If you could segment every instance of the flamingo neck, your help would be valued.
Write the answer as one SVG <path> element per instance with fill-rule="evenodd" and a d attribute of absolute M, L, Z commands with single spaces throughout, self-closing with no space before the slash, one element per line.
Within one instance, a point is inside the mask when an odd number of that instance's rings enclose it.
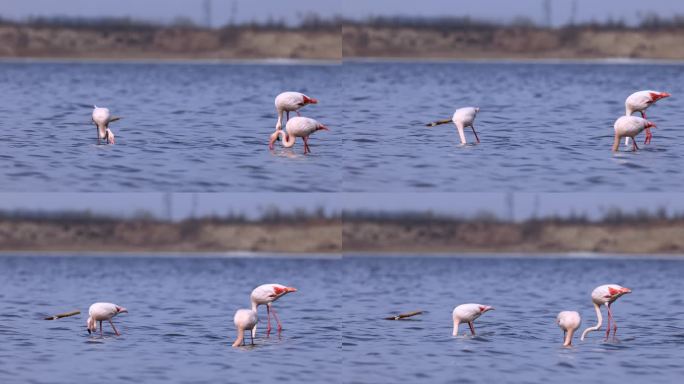
<path fill-rule="evenodd" d="M 251 303 L 252 307 L 252 311 L 256 313 L 257 313 L 258 309 L 258 304 L 254 301 L 252 299 Z"/>
<path fill-rule="evenodd" d="M 458 336 L 458 330 L 460 323 L 458 320 L 454 320 L 453 326 L 453 330 L 452 335 L 454 336 Z"/>
<path fill-rule="evenodd" d="M 573 329 L 566 331 L 566 332 L 563 346 L 567 347 L 572 345 L 572 339 L 574 332 L 574 330 Z"/>
<path fill-rule="evenodd" d="M 293 147 L 295 143 L 295 137 L 292 135 L 282 131 L 277 132 L 281 137 L 283 147 L 288 148 Z"/>
<path fill-rule="evenodd" d="M 284 111 L 279 109 L 278 112 L 278 119 L 276 125 L 276 130 L 278 130 L 282 129 L 282 126 L 283 116 L 285 112 Z"/>
<path fill-rule="evenodd" d="M 596 331 L 600 329 L 602 324 L 602 316 L 599 305 L 593 302 L 597 316 L 597 324 L 584 330 L 581 336 L 581 340 L 584 340 L 587 334 L 590 332 Z"/>
<path fill-rule="evenodd" d="M 244 329 L 242 328 L 238 328 L 237 331 L 237 337 L 235 341 L 232 345 L 234 347 L 238 347 L 243 344 L 244 338 Z"/>
<path fill-rule="evenodd" d="M 620 138 L 618 134 L 616 133 L 614 137 L 614 143 L 613 141 L 612 151 L 615 152 L 619 150 L 620 140 Z"/>

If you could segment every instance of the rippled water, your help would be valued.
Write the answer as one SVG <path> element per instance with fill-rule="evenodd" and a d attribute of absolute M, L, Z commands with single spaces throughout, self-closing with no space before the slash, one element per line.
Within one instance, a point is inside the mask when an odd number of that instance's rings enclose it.
<path fill-rule="evenodd" d="M 341 340 L 340 316 L 342 291 L 330 287 L 339 287 L 341 275 L 332 265 L 339 261 L 319 259 L 292 259 L 73 257 L 0 257 L 0 383 L 64 383 L 104 381 L 113 382 L 206 383 L 227 382 L 332 382 L 339 380 Z M 266 282 L 278 282 L 297 287 L 299 291 L 282 298 L 275 304 L 284 327 L 280 337 L 265 338 L 266 309 L 260 308 L 261 325 L 255 347 L 231 348 L 235 335 L 232 317 L 237 308 L 249 307 L 249 295 L 253 287 Z M 88 306 L 95 301 L 110 301 L 126 307 L 130 313 L 117 316 L 114 321 L 122 336 L 116 337 L 105 323 L 105 337 L 89 336 L 85 328 Z M 51 321 L 43 321 L 42 316 L 69 311 L 80 308 L 82 315 Z"/>
<path fill-rule="evenodd" d="M 622 64 L 440 63 L 352 63 L 344 64 L 342 78 L 345 115 L 344 170 L 343 189 L 347 191 L 491 191 L 498 190 L 541 191 L 663 191 L 684 190 L 684 151 L 680 148 L 684 138 L 684 112 L 680 101 L 684 93 L 684 65 Z M 660 101 L 647 111 L 647 116 L 658 125 L 651 145 L 643 145 L 641 151 L 612 154 L 613 122 L 624 113 L 624 100 L 630 93 L 644 89 L 667 90 L 674 96 Z M 451 118 L 456 107 L 478 105 L 481 109 L 475 124 L 482 144 L 460 146 L 455 127 L 451 124 L 428 129 L 422 125 L 433 120 Z M 469 144 L 474 141 L 472 131 L 465 129 Z"/>
<path fill-rule="evenodd" d="M 345 273 L 343 350 L 346 383 L 400 382 L 461 383 L 504 382 L 509 383 L 579 383 L 600 382 L 623 383 L 679 383 L 684 372 L 681 362 L 684 357 L 684 264 L 680 261 L 623 259 L 445 258 L 421 257 L 411 258 L 346 258 L 343 269 Z M 622 297 L 613 305 L 614 315 L 619 325 L 618 339 L 604 342 L 602 332 L 593 333 L 582 343 L 576 335 L 573 348 L 562 348 L 562 332 L 555 324 L 555 317 L 560 310 L 578 310 L 584 319 L 581 329 L 596 322 L 590 294 L 594 287 L 606 283 L 616 283 L 632 288 L 634 293 Z M 474 323 L 479 336 L 453 338 L 451 312 L 456 305 L 469 302 L 481 303 L 494 306 L 495 310 L 485 314 Z M 378 320 L 388 315 L 418 309 L 427 311 L 424 315 L 404 321 Z M 460 334 L 467 332 L 462 326 Z"/>
<path fill-rule="evenodd" d="M 7 191 L 202 191 L 338 191 L 341 180 L 340 162 L 341 110 L 339 99 L 339 71 L 336 65 L 198 64 L 70 63 L 5 63 L 0 64 L 0 189 Z M 304 157 L 301 141 L 290 149 L 277 148 L 273 153 L 268 150 L 267 142 L 277 119 L 273 102 L 276 95 L 283 90 L 299 90 L 319 99 L 320 104 L 302 109 L 304 115 L 318 119 L 330 127 L 332 131 L 313 134 L 310 144 L 313 154 Z M 114 115 L 124 117 L 111 125 L 117 140 L 116 146 L 96 145 L 96 130 L 90 121 L 93 104 L 109 107 Z"/>

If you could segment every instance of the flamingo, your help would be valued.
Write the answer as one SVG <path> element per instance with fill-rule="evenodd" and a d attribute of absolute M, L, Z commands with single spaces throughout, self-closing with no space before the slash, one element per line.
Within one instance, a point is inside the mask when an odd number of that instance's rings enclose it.
<path fill-rule="evenodd" d="M 291 118 L 286 124 L 285 133 L 281 130 L 277 130 L 270 136 L 269 147 L 272 151 L 275 142 L 279 137 L 283 136 L 282 141 L 283 147 L 288 148 L 294 146 L 296 137 L 301 137 L 304 143 L 304 154 L 311 153 L 310 149 L 308 145 L 308 137 L 313 133 L 320 130 L 330 131 L 327 127 L 313 119 L 305 117 L 298 117 L 300 116 Z"/>
<path fill-rule="evenodd" d="M 623 137 L 633 138 L 645 129 L 657 127 L 654 123 L 639 117 L 633 116 L 623 116 L 615 120 L 614 127 L 615 134 L 612 149 L 613 152 L 618 151 L 620 139 Z M 634 151 L 639 149 L 636 143 L 636 140 L 632 140 L 632 147 Z"/>
<path fill-rule="evenodd" d="M 491 310 L 496 309 L 492 307 L 480 304 L 463 304 L 458 306 L 454 309 L 452 314 L 453 320 L 453 336 L 457 336 L 460 323 L 468 323 L 472 334 L 474 337 L 475 333 L 474 324 L 473 325 L 474 320 L 478 318 L 484 313 Z"/>
<path fill-rule="evenodd" d="M 300 115 L 299 109 L 309 104 L 318 104 L 317 100 L 299 92 L 284 92 L 275 97 L 275 104 L 278 115 L 278 119 L 276 125 L 276 130 L 280 130 L 282 127 L 283 114 L 286 114 L 287 121 L 289 121 L 289 112 L 295 111 L 299 117 Z"/>
<path fill-rule="evenodd" d="M 452 122 L 454 123 L 459 133 L 461 144 L 466 144 L 466 140 L 464 132 L 464 127 L 471 127 L 478 144 L 480 141 L 474 126 L 474 121 L 476 116 L 480 109 L 479 107 L 464 107 L 456 110 L 451 120 L 445 120 L 437 121 L 426 124 L 426 126 L 431 127 Z"/>
<path fill-rule="evenodd" d="M 563 311 L 558 314 L 556 321 L 557 325 L 564 331 L 564 341 L 563 346 L 568 347 L 572 345 L 572 339 L 575 331 L 580 327 L 581 323 L 581 318 L 579 313 L 575 311 Z"/>
<path fill-rule="evenodd" d="M 630 116 L 635 112 L 640 112 L 642 118 L 646 119 L 645 110 L 660 99 L 666 98 L 672 95 L 668 93 L 649 90 L 639 91 L 632 94 L 627 98 L 625 102 L 626 116 Z M 649 144 L 651 141 L 652 135 L 649 128 L 646 128 L 646 136 L 644 144 Z M 625 140 L 625 145 L 629 145 L 629 139 L 628 136 Z"/>
<path fill-rule="evenodd" d="M 244 344 L 244 331 L 249 330 L 250 332 L 251 344 L 254 345 L 254 337 L 256 337 L 256 325 L 258 321 L 257 311 L 254 309 L 238 309 L 234 316 L 234 322 L 237 332 L 237 337 L 235 341 L 232 345 L 233 347 L 237 347 Z"/>
<path fill-rule="evenodd" d="M 612 315 L 611 304 L 617 300 L 620 296 L 633 292 L 629 289 L 616 284 L 608 284 L 597 287 L 593 290 L 591 295 L 597 316 L 597 323 L 595 326 L 586 328 L 581 335 L 581 340 L 584 340 L 587 334 L 594 331 L 599 330 L 602 324 L 602 318 L 600 306 L 604 304 L 607 308 L 608 317 L 606 333 L 606 340 L 610 333 L 610 326 L 611 318 L 613 321 L 613 335 L 615 336 L 617 329 L 616 323 Z"/>
<path fill-rule="evenodd" d="M 92 113 L 92 119 L 93 123 L 97 126 L 98 132 L 98 146 L 101 139 L 106 139 L 107 143 L 114 144 L 115 142 L 114 135 L 112 131 L 108 128 L 109 123 L 122 119 L 119 117 L 115 117 L 111 116 L 108 108 L 101 108 L 94 105 L 94 109 Z"/>
<path fill-rule="evenodd" d="M 297 288 L 289 287 L 279 284 L 265 284 L 257 287 L 253 290 L 250 296 L 252 307 L 252 311 L 257 312 L 259 305 L 266 305 L 268 322 L 267 331 L 267 335 L 270 334 L 271 329 L 271 322 L 270 317 L 272 311 L 278 327 L 278 332 L 282 331 L 282 325 L 273 307 L 272 309 L 272 303 L 288 293 L 297 291 Z M 256 326 L 253 330 L 254 334 L 256 334 Z"/>
<path fill-rule="evenodd" d="M 120 334 L 115 327 L 112 321 L 113 317 L 121 313 L 128 313 L 127 309 L 112 303 L 107 303 L 100 302 L 92 304 L 89 308 L 89 316 L 87 320 L 87 329 L 89 334 L 96 331 L 96 321 L 98 321 L 100 326 L 100 336 L 102 337 L 103 333 L 102 328 L 102 321 L 107 320 L 112 327 L 116 335 L 119 336 Z"/>

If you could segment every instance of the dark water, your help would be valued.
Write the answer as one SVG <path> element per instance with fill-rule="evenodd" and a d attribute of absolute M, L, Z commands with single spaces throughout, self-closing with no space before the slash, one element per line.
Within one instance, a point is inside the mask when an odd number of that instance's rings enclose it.
<path fill-rule="evenodd" d="M 342 78 L 345 115 L 344 168 L 343 190 L 348 191 L 485 191 L 506 190 L 529 191 L 667 191 L 684 190 L 683 162 L 684 114 L 681 101 L 684 96 L 684 65 L 622 64 L 392 63 L 352 63 L 344 64 Z M 645 89 L 670 91 L 674 96 L 660 101 L 647 111 L 647 116 L 658 125 L 652 143 L 636 153 L 629 152 L 611 153 L 614 120 L 625 113 L 624 101 L 631 92 Z M 455 109 L 462 106 L 478 106 L 482 108 L 475 122 L 482 144 L 461 146 L 453 124 L 428 129 L 421 124 L 440 119 L 450 119 Z M 465 129 L 469 144 L 474 141 L 472 133 Z"/>
<path fill-rule="evenodd" d="M 0 64 L 0 189 L 7 191 L 265 191 L 338 191 L 341 178 L 340 166 L 341 106 L 339 99 L 339 71 L 336 65 L 192 64 L 71 63 L 6 63 Z M 302 109 L 304 115 L 317 119 L 330 127 L 332 131 L 313 134 L 310 144 L 313 154 L 305 157 L 300 141 L 291 149 L 277 148 L 272 154 L 266 145 L 276 123 L 274 97 L 283 90 L 299 90 L 319 99 L 320 104 Z M 111 125 L 118 143 L 112 146 L 96 146 L 96 128 L 90 123 L 93 104 L 110 108 L 112 114 L 125 118 Z"/>
<path fill-rule="evenodd" d="M 678 261 L 623 259 L 586 259 L 438 258 L 423 257 L 419 258 L 348 258 L 343 262 L 345 276 L 343 350 L 346 383 L 428 382 L 433 383 L 592 383 L 679 383 L 684 373 L 684 280 L 684 263 Z M 555 324 L 555 317 L 560 310 L 577 310 L 582 316 L 582 329 L 597 322 L 589 294 L 595 287 L 607 283 L 616 283 L 633 289 L 633 294 L 622 296 L 612 307 L 619 326 L 618 341 L 603 342 L 602 332 L 591 333 L 583 343 L 575 336 L 573 349 L 562 348 L 562 332 Z M 497 309 L 485 314 L 474 323 L 479 336 L 453 338 L 451 312 L 456 305 L 471 302 L 493 305 Z M 378 320 L 386 315 L 418 309 L 428 311 L 424 315 L 405 321 Z"/>
<path fill-rule="evenodd" d="M 0 257 L 0 383 L 64 383 L 105 381 L 114 382 L 205 383 L 228 382 L 334 382 L 340 378 L 341 330 L 340 326 L 341 296 L 339 271 L 331 267 L 337 260 L 304 259 L 128 258 L 105 257 Z M 249 294 L 256 285 L 277 282 L 297 287 L 299 291 L 282 298 L 275 304 L 284 327 L 281 337 L 264 338 L 266 318 L 265 309 L 260 307 L 261 324 L 255 348 L 230 348 L 235 335 L 232 317 L 237 308 L 249 307 Z M 114 321 L 122 336 L 106 333 L 104 339 L 88 336 L 85 326 L 89 304 L 97 301 L 110 301 L 126 307 L 130 313 L 117 316 Z M 43 321 L 41 316 L 69 311 L 80 308 L 82 315 L 53 321 Z"/>

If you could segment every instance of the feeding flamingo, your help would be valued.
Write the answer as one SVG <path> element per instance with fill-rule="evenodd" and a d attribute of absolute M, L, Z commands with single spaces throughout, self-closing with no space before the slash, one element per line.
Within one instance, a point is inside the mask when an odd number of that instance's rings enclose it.
<path fill-rule="evenodd" d="M 572 345 L 572 339 L 575 331 L 580 327 L 581 323 L 581 318 L 579 313 L 575 311 L 563 311 L 558 314 L 556 321 L 557 325 L 564 331 L 564 339 L 563 346 L 567 347 Z"/>
<path fill-rule="evenodd" d="M 479 107 L 464 107 L 456 110 L 451 120 L 443 120 L 429 123 L 425 126 L 431 127 L 452 122 L 456 125 L 460 138 L 461 144 L 466 144 L 466 140 L 464 132 L 464 127 L 471 127 L 478 144 L 480 141 L 474 126 L 474 121 L 476 116 L 480 109 Z"/>
<path fill-rule="evenodd" d="M 100 330 L 100 336 L 102 337 L 103 333 L 102 328 L 102 321 L 107 320 L 112 327 L 116 335 L 120 336 L 112 321 L 113 317 L 121 313 L 128 313 L 127 309 L 111 303 L 105 303 L 99 302 L 91 305 L 89 309 L 89 316 L 87 320 L 87 329 L 89 334 L 96 331 L 96 321 L 99 322 Z"/>
<path fill-rule="evenodd" d="M 246 330 L 250 331 L 251 344 L 254 345 L 254 337 L 256 337 L 256 327 L 258 320 L 257 312 L 256 309 L 238 309 L 234 316 L 234 322 L 236 329 L 237 333 L 237 337 L 232 346 L 237 347 L 244 344 L 244 331 Z"/>
<path fill-rule="evenodd" d="M 616 120 L 614 124 L 614 128 L 615 134 L 612 149 L 613 152 L 618 151 L 620 140 L 623 137 L 633 138 L 646 128 L 656 128 L 655 124 L 642 118 L 634 116 L 622 116 Z M 634 151 L 639 149 L 636 143 L 636 140 L 632 140 L 632 147 Z"/>
<path fill-rule="evenodd" d="M 484 313 L 494 309 L 493 307 L 480 304 L 462 304 L 454 308 L 452 315 L 453 319 L 453 336 L 457 336 L 460 323 L 468 323 L 472 335 L 475 336 L 474 320 L 478 318 Z"/>
<path fill-rule="evenodd" d="M 277 139 L 281 137 L 283 147 L 288 148 L 294 146 L 296 137 L 301 137 L 304 143 L 304 154 L 311 153 L 310 149 L 308 145 L 308 138 L 313 133 L 320 130 L 329 130 L 327 127 L 313 119 L 305 117 L 294 117 L 288 121 L 284 132 L 281 130 L 277 130 L 270 136 L 269 145 L 269 149 L 273 149 L 274 144 Z"/>
<path fill-rule="evenodd" d="M 278 327 L 278 332 L 282 331 L 282 326 L 274 308 L 272 308 L 272 303 L 288 293 L 297 291 L 297 288 L 289 287 L 279 284 L 264 284 L 254 289 L 251 294 L 250 297 L 252 305 L 252 309 L 256 314 L 259 305 L 266 305 L 268 322 L 267 329 L 267 335 L 270 334 L 271 329 L 271 321 L 270 317 L 272 311 Z M 253 332 L 256 333 L 256 326 Z"/>
<path fill-rule="evenodd" d="M 643 119 L 647 119 L 645 112 L 650 106 L 659 100 L 672 96 L 669 93 L 650 90 L 646 90 L 633 93 L 627 98 L 625 102 L 626 116 L 630 116 L 635 112 L 640 112 Z M 644 144 L 648 144 L 651 142 L 652 134 L 649 128 L 646 128 L 646 136 Z M 629 139 L 628 136 L 625 140 L 625 145 L 629 145 Z"/>
<path fill-rule="evenodd" d="M 308 97 L 307 95 L 297 92 L 284 92 L 275 97 L 275 104 L 278 115 L 278 119 L 276 125 L 276 130 L 281 130 L 283 121 L 283 115 L 286 114 L 287 121 L 289 121 L 289 113 L 295 111 L 299 117 L 300 116 L 299 109 L 309 104 L 317 104 L 318 102 L 316 99 Z"/>
<path fill-rule="evenodd" d="M 594 331 L 599 330 L 602 324 L 602 316 L 600 308 L 601 305 L 605 305 L 607 309 L 608 317 L 606 333 L 606 340 L 610 333 L 610 327 L 611 319 L 613 322 L 613 335 L 614 337 L 617 330 L 617 325 L 613 317 L 611 309 L 611 304 L 617 300 L 620 296 L 633 292 L 629 289 L 616 284 L 608 284 L 597 287 L 593 290 L 591 295 L 597 316 L 597 323 L 595 326 L 586 328 L 581 335 L 581 340 L 584 340 L 587 334 Z"/>
<path fill-rule="evenodd" d="M 97 126 L 98 132 L 98 146 L 101 139 L 106 139 L 107 143 L 111 144 L 115 143 L 114 135 L 112 131 L 108 128 L 109 123 L 122 119 L 119 117 L 112 117 L 108 108 L 101 108 L 94 105 L 94 109 L 92 113 L 92 119 L 93 123 Z"/>

